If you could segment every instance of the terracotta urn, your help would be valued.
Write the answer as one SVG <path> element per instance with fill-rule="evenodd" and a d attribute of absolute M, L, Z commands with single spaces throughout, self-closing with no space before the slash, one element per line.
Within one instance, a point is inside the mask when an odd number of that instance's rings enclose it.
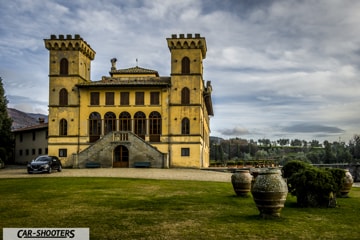
<path fill-rule="evenodd" d="M 353 178 L 351 174 L 347 168 L 345 171 L 345 174 L 343 187 L 340 191 L 342 199 L 343 198 L 344 198 L 348 197 L 348 193 L 349 193 L 352 187 L 354 180 L 353 182 Z"/>
<path fill-rule="evenodd" d="M 252 186 L 251 191 L 252 195 L 257 207 L 260 212 L 260 216 L 264 218 L 271 217 L 280 217 L 280 213 L 284 205 L 288 193 L 288 189 L 287 184 L 283 178 L 281 174 L 281 170 L 277 168 L 270 168 L 267 170 L 261 171 L 256 178 Z"/>
<path fill-rule="evenodd" d="M 238 197 L 239 196 L 247 196 L 251 189 L 251 185 L 253 177 L 251 175 L 249 170 L 238 170 L 231 176 L 231 180 L 233 187 L 234 190 Z"/>

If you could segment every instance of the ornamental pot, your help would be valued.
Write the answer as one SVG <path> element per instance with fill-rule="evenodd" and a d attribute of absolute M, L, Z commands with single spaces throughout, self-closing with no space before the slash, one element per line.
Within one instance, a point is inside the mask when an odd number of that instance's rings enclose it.
<path fill-rule="evenodd" d="M 252 176 L 249 170 L 237 170 L 233 175 L 232 173 L 231 179 L 232 185 L 234 190 L 238 197 L 239 196 L 243 196 L 241 197 L 247 196 L 251 189 L 251 185 L 253 177 Z"/>
<path fill-rule="evenodd" d="M 348 169 L 345 169 L 345 174 L 343 186 L 341 190 L 340 189 L 341 197 L 344 198 L 348 197 L 348 193 L 349 193 L 352 187 L 354 180 L 353 182 L 353 178 L 351 174 Z"/>
<path fill-rule="evenodd" d="M 257 207 L 260 212 L 260 216 L 264 218 L 271 217 L 280 217 L 280 213 L 284 205 L 288 193 L 288 189 L 287 184 L 283 178 L 282 179 L 281 170 L 276 168 L 269 168 L 268 170 L 259 172 L 252 186 L 251 191 L 253 198 Z"/>
<path fill-rule="evenodd" d="M 251 170 L 251 174 L 253 177 L 253 182 L 259 174 L 262 170 L 263 169 L 257 168 L 252 168 Z"/>

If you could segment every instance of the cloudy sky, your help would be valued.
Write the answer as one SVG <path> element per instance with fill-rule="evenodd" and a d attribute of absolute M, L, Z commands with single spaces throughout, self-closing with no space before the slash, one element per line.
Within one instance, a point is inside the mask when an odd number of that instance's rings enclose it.
<path fill-rule="evenodd" d="M 275 140 L 282 138 L 312 140 L 348 141 L 355 134 L 360 134 L 360 1 L 356 0 L 179 0 L 108 0 L 51 0 L 47 1 L 33 0 L 0 1 L 0 72 L 10 106 L 26 112 L 47 113 L 48 93 L 48 52 L 44 47 L 43 39 L 49 38 L 51 34 L 80 34 L 97 53 L 92 65 L 92 80 L 100 80 L 101 76 L 108 75 L 111 66 L 110 59 L 116 56 L 118 68 L 136 67 L 136 58 L 140 67 L 157 70 L 161 76 L 170 76 L 170 53 L 165 39 L 173 34 L 199 33 L 206 38 L 208 50 L 204 65 L 204 78 L 211 81 L 213 86 L 213 102 L 215 115 L 211 120 L 212 135 L 227 139 L 235 137 L 258 140 L 264 138 Z"/>

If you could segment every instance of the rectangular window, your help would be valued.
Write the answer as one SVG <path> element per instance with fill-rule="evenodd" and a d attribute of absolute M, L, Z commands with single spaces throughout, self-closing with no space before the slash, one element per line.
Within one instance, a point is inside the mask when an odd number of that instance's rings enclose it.
<path fill-rule="evenodd" d="M 135 104 L 138 105 L 144 105 L 144 92 L 136 92 Z"/>
<path fill-rule="evenodd" d="M 19 150 L 19 155 L 22 156 L 23 154 L 23 150 Z"/>
<path fill-rule="evenodd" d="M 58 153 L 59 157 L 67 157 L 67 149 L 59 149 L 59 155 Z"/>
<path fill-rule="evenodd" d="M 36 149 L 33 148 L 32 151 L 32 155 L 35 155 L 36 153 Z"/>
<path fill-rule="evenodd" d="M 181 156 L 190 156 L 190 149 L 188 148 L 181 148 Z"/>
<path fill-rule="evenodd" d="M 106 100 L 105 98 L 106 102 L 105 100 L 106 103 L 104 104 L 109 105 L 114 105 L 114 92 L 106 92 L 106 96 L 105 94 Z"/>
<path fill-rule="evenodd" d="M 45 154 L 48 154 L 48 148 L 45 148 Z"/>
<path fill-rule="evenodd" d="M 38 155 L 42 155 L 42 149 L 40 147 L 38 150 Z"/>
<path fill-rule="evenodd" d="M 99 92 L 91 92 L 90 95 L 90 105 L 99 105 Z"/>
<path fill-rule="evenodd" d="M 23 142 L 23 134 L 21 132 L 19 138 L 20 138 L 20 142 Z"/>
<path fill-rule="evenodd" d="M 121 92 L 120 95 L 120 105 L 129 105 L 129 92 Z"/>
<path fill-rule="evenodd" d="M 160 96 L 159 92 L 151 92 L 150 95 L 150 104 L 153 105 L 159 105 L 159 96 Z"/>
<path fill-rule="evenodd" d="M 26 156 L 30 155 L 29 154 L 29 149 L 26 149 L 25 152 Z"/>
<path fill-rule="evenodd" d="M 35 141 L 36 139 L 36 132 L 32 132 L 32 140 Z"/>

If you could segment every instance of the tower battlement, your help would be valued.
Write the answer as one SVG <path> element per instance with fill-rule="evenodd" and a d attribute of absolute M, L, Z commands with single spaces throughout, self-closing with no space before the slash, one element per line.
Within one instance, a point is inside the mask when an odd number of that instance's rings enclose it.
<path fill-rule="evenodd" d="M 200 49 L 202 53 L 202 56 L 205 60 L 207 49 L 205 38 L 200 36 L 201 35 L 197 33 L 195 34 L 187 33 L 189 34 L 182 34 L 176 35 L 178 34 L 173 34 L 172 33 L 171 38 L 167 38 L 167 41 L 170 52 L 173 49 Z"/>
<path fill-rule="evenodd" d="M 190 39 L 193 38 L 192 34 L 191 33 L 187 33 L 189 34 L 186 34 L 186 38 Z M 194 38 L 201 38 L 200 34 L 199 33 L 195 33 L 194 35 Z M 179 34 L 179 39 L 181 39 L 185 38 L 185 34 Z M 176 39 L 177 38 L 177 34 L 172 34 L 171 37 Z"/>
<path fill-rule="evenodd" d="M 58 51 L 79 51 L 92 60 L 95 58 L 96 53 L 87 42 L 82 39 L 79 34 L 75 34 L 73 38 L 73 36 L 69 34 L 65 36 L 60 34 L 61 35 L 55 36 L 57 35 L 52 35 L 51 34 L 50 39 L 44 39 L 45 43 L 45 47 L 49 50 Z"/>

